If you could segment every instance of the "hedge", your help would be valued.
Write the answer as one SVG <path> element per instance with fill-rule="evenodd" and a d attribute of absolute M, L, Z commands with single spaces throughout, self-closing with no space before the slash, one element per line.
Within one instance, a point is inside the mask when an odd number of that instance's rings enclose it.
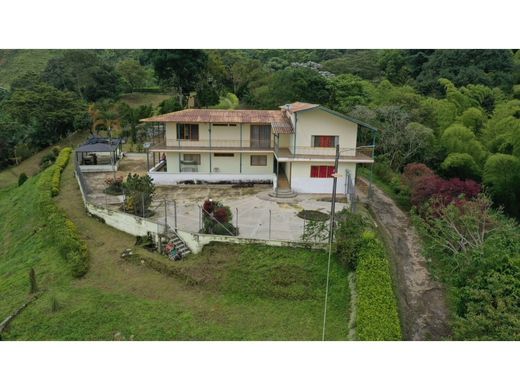
<path fill-rule="evenodd" d="M 52 172 L 51 187 L 51 194 L 53 197 L 59 194 L 60 189 L 61 175 L 62 172 L 69 160 L 70 156 L 72 152 L 72 148 L 68 147 L 61 150 L 52 168 L 53 174 Z"/>
<path fill-rule="evenodd" d="M 356 332 L 359 340 L 370 341 L 402 340 L 402 336 L 396 299 L 393 291 L 389 265 L 383 245 L 376 237 L 374 232 L 368 231 L 363 233 L 362 240 L 362 246 L 359 253 L 358 265 L 356 273 L 356 280 L 358 300 L 357 311 Z"/>
<path fill-rule="evenodd" d="M 51 197 L 52 190 L 51 189 L 54 184 L 55 171 L 61 172 L 72 150 L 67 151 L 63 150 L 56 162 L 61 161 L 59 168 L 53 165 L 41 173 L 40 177 L 37 184 L 39 194 L 38 197 L 38 205 L 44 216 L 46 216 L 46 223 L 50 228 L 54 241 L 57 245 L 61 255 L 66 261 L 72 276 L 79 277 L 85 275 L 89 267 L 89 259 L 87 249 L 85 242 L 80 239 L 76 227 L 72 221 L 66 217 L 64 213 L 56 207 Z"/>

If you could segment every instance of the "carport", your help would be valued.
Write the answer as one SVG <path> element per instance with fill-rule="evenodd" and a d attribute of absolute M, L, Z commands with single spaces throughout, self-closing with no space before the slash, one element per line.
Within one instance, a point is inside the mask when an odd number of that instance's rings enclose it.
<path fill-rule="evenodd" d="M 117 171 L 122 153 L 122 146 L 121 139 L 117 138 L 104 138 L 92 137 L 75 150 L 76 161 L 79 167 L 82 172 L 108 172 Z"/>

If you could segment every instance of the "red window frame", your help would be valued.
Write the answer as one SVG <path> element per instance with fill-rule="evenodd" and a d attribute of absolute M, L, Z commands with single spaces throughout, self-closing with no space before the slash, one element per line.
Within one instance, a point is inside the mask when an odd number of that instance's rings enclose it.
<path fill-rule="evenodd" d="M 335 146 L 337 142 L 337 136 L 319 135 L 314 135 L 313 138 L 313 147 L 324 147 L 331 148 L 335 147 Z"/>
<path fill-rule="evenodd" d="M 323 165 L 317 166 L 313 165 L 312 167 L 311 165 L 310 176 L 312 178 L 332 178 L 334 173 L 334 166 Z"/>

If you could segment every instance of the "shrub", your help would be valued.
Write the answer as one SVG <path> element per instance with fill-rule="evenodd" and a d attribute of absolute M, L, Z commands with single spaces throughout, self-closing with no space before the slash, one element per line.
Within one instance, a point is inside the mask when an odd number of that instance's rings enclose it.
<path fill-rule="evenodd" d="M 52 178 L 55 171 L 54 167 L 46 170 L 42 173 L 38 182 L 39 197 L 38 206 L 47 216 L 47 224 L 52 225 L 53 238 L 60 249 L 60 254 L 67 263 L 72 276 L 77 277 L 81 277 L 88 271 L 89 265 L 89 259 L 86 244 L 79 237 L 76 227 L 55 205 L 51 198 L 51 194 Z"/>
<path fill-rule="evenodd" d="M 392 169 L 388 163 L 389 162 L 383 161 L 382 162 L 378 162 L 374 163 L 373 168 L 373 173 L 383 181 L 386 183 L 390 183 L 390 182 L 395 175 L 394 171 Z"/>
<path fill-rule="evenodd" d="M 411 201 L 414 206 L 421 208 L 431 199 L 435 197 L 446 205 L 462 196 L 466 199 L 472 199 L 480 193 L 481 189 L 479 184 L 472 180 L 462 180 L 458 178 L 454 178 L 447 180 L 443 179 L 436 175 L 431 176 L 425 176 L 417 180 L 411 191 L 412 192 Z"/>
<path fill-rule="evenodd" d="M 153 179 L 148 175 L 139 176 L 138 174 L 129 174 L 126 181 L 123 185 L 126 192 L 125 202 L 123 206 L 124 210 L 139 216 L 146 216 L 150 214 L 149 210 L 155 190 L 155 187 L 153 183 Z"/>
<path fill-rule="evenodd" d="M 54 196 L 58 195 L 60 190 L 61 174 L 63 170 L 67 164 L 69 160 L 72 149 L 69 147 L 61 150 L 59 154 L 53 167 L 53 171 L 51 181 L 51 195 Z"/>
<path fill-rule="evenodd" d="M 425 177 L 430 177 L 436 174 L 428 167 L 424 164 L 420 163 L 410 163 L 405 166 L 403 173 L 403 179 L 411 188 L 415 187 L 418 181 Z"/>
<path fill-rule="evenodd" d="M 446 158 L 441 165 L 441 168 L 445 176 L 452 177 L 457 177 L 465 179 L 469 178 L 472 179 L 478 180 L 481 175 L 480 168 L 474 160 L 472 156 L 466 153 L 450 153 Z"/>
<path fill-rule="evenodd" d="M 19 176 L 18 181 L 18 186 L 20 186 L 25 183 L 28 179 L 28 177 L 25 173 L 21 173 Z"/>
<path fill-rule="evenodd" d="M 105 181 L 106 186 L 107 186 L 104 191 L 106 194 L 115 195 L 119 195 L 123 194 L 123 178 L 121 175 L 120 177 L 112 178 L 107 178 Z"/>
<path fill-rule="evenodd" d="M 393 290 L 388 260 L 383 246 L 376 236 L 374 232 L 366 232 L 362 234 L 358 258 L 358 265 L 356 273 L 356 280 L 358 300 L 356 332 L 359 340 L 365 341 L 372 340 L 376 341 L 395 340 L 402 340 L 402 336 L 396 299 Z"/>
<path fill-rule="evenodd" d="M 56 159 L 56 155 L 52 152 L 47 154 L 42 157 L 39 164 L 41 169 L 44 169 L 50 166 L 54 163 Z"/>
<path fill-rule="evenodd" d="M 366 227 L 366 221 L 361 215 L 352 213 L 347 211 L 344 211 L 339 219 L 340 221 L 335 233 L 336 241 L 336 252 L 338 261 L 349 270 L 353 271 L 357 268 L 359 253 L 363 243 L 362 234 Z"/>
<path fill-rule="evenodd" d="M 232 218 L 232 213 L 229 207 L 219 202 L 211 200 L 205 200 L 202 207 L 202 218 L 203 224 L 202 233 L 208 234 L 231 235 L 238 235 L 238 229 L 233 226 L 231 222 Z"/>

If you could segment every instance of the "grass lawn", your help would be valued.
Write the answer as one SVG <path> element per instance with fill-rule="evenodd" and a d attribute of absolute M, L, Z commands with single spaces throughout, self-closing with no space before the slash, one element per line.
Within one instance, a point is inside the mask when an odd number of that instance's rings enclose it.
<path fill-rule="evenodd" d="M 148 93 L 134 92 L 135 93 L 130 93 L 122 95 L 119 100 L 126 103 L 130 106 L 135 108 L 142 105 L 148 105 L 157 106 L 163 101 L 168 99 L 173 96 L 166 94 Z"/>
<path fill-rule="evenodd" d="M 40 169 L 39 164 L 42 157 L 51 152 L 53 146 L 50 146 L 36 153 L 28 159 L 22 161 L 19 165 L 15 165 L 0 171 L 0 188 L 4 188 L 17 183 L 19 175 L 23 172 L 27 174 L 29 177 L 37 174 Z M 75 148 L 89 137 L 88 131 L 82 131 L 71 135 L 57 144 L 62 147 L 70 146 Z"/>
<path fill-rule="evenodd" d="M 0 87 L 8 88 L 13 80 L 22 75 L 28 72 L 34 72 L 38 73 L 44 70 L 49 59 L 59 55 L 60 50 L 37 49 L 18 49 L 14 50 L 4 49 L 0 51 Z"/>
<path fill-rule="evenodd" d="M 39 177 L 32 177 L 22 187 L 0 190 L 0 213 L 11 223 L 0 225 L 0 274 L 2 278 L 0 284 L 0 319 L 4 318 L 28 298 L 28 271 L 31 266 L 35 268 L 40 289 L 44 291 L 43 295 L 14 320 L 3 337 L 9 340 L 112 340 L 117 332 L 125 339 L 146 340 L 320 340 L 326 269 L 327 253 L 302 249 L 214 244 L 207 246 L 202 253 L 172 265 L 179 270 L 174 277 L 165 276 L 139 263 L 129 262 L 119 257 L 124 249 L 133 247 L 135 239 L 86 215 L 83 208 L 71 164 L 63 172 L 61 193 L 56 198 L 57 204 L 77 226 L 81 236 L 87 243 L 91 259 L 90 271 L 82 279 L 74 279 L 69 275 L 55 243 L 50 240 L 52 226 L 46 226 L 46 219 L 36 203 L 34 183 Z M 349 292 L 346 271 L 333 262 L 328 315 L 327 340 L 346 340 L 348 336 Z M 139 256 L 153 256 L 164 262 L 165 257 L 137 248 Z M 58 301 L 58 311 L 52 311 L 52 298 Z"/>

